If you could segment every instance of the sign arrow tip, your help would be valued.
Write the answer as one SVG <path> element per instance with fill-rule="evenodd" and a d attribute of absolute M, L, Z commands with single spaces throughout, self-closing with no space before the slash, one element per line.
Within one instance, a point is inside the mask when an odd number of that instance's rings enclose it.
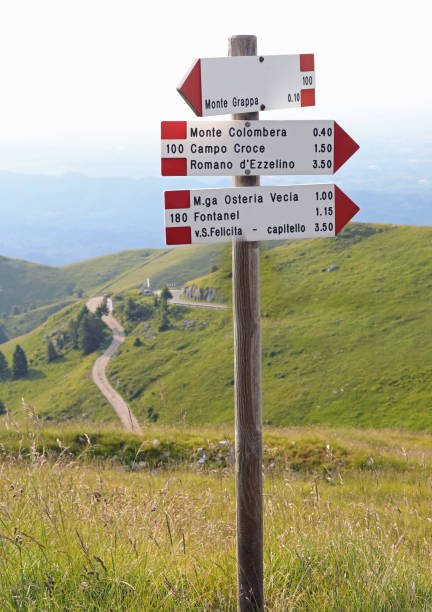
<path fill-rule="evenodd" d="M 334 124 L 334 173 L 357 151 L 360 147 L 335 121 Z"/>
<path fill-rule="evenodd" d="M 183 80 L 178 87 L 177 90 L 186 102 L 192 109 L 197 116 L 202 116 L 202 97 L 201 74 L 201 60 L 197 60 L 193 65 Z"/>
<path fill-rule="evenodd" d="M 335 185 L 335 234 L 336 236 L 357 213 L 360 209 L 342 190 Z"/>

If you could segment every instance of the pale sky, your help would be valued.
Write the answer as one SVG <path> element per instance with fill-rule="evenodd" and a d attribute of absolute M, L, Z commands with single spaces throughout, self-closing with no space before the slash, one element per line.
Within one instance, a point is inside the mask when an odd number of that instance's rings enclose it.
<path fill-rule="evenodd" d="M 219 57 L 227 54 L 227 38 L 233 34 L 257 34 L 259 54 L 315 53 L 317 106 L 311 108 L 261 113 L 261 118 L 307 119 L 312 118 L 335 119 L 352 132 L 387 124 L 404 126 L 421 121 L 431 125 L 429 110 L 432 103 L 432 87 L 430 75 L 432 8 L 427 0 L 364 0 L 357 2 L 347 0 L 261 1 L 242 0 L 154 2 L 131 0 L 0 0 L 0 147 L 26 143 L 74 145 L 126 147 L 147 141 L 152 148 L 159 141 L 161 120 L 193 120 L 194 115 L 177 93 L 176 86 L 197 57 Z"/>

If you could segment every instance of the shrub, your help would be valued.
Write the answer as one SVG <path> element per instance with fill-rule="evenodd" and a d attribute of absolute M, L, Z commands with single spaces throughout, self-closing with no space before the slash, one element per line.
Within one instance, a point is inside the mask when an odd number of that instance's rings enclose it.
<path fill-rule="evenodd" d="M 47 362 L 51 362 L 57 359 L 58 355 L 56 350 L 52 341 L 49 341 L 48 345 L 47 346 Z"/>

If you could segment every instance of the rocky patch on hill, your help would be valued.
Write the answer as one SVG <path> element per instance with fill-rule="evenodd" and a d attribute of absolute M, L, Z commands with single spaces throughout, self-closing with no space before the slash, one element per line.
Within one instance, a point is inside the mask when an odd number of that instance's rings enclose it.
<path fill-rule="evenodd" d="M 224 300 L 217 289 L 211 287 L 201 288 L 193 284 L 191 284 L 183 289 L 182 295 L 186 298 L 200 301 L 215 302 L 221 302 Z"/>

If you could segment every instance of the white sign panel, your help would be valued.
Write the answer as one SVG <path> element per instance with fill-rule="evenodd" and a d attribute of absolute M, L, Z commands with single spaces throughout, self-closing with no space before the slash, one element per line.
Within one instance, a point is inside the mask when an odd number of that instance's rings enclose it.
<path fill-rule="evenodd" d="M 162 161 L 161 168 L 163 176 L 254 175 L 272 175 L 333 174 L 359 147 L 334 120 L 305 120 L 301 121 L 224 121 L 203 122 L 167 121 L 161 123 L 161 149 Z"/>
<path fill-rule="evenodd" d="M 298 239 L 321 237 L 334 237 L 360 209 L 334 184 L 318 184 L 316 185 L 297 185 L 270 187 L 249 187 L 218 189 L 165 191 L 165 217 L 166 241 L 167 245 L 221 242 L 228 242 L 233 239 L 250 241 L 265 240 Z"/>
<path fill-rule="evenodd" d="M 201 59 L 195 62 L 177 89 L 184 99 L 198 116 L 206 116 L 250 112 L 283 108 L 315 105 L 315 75 L 313 54 L 299 54 L 295 55 L 259 56 L 243 56 Z"/>

